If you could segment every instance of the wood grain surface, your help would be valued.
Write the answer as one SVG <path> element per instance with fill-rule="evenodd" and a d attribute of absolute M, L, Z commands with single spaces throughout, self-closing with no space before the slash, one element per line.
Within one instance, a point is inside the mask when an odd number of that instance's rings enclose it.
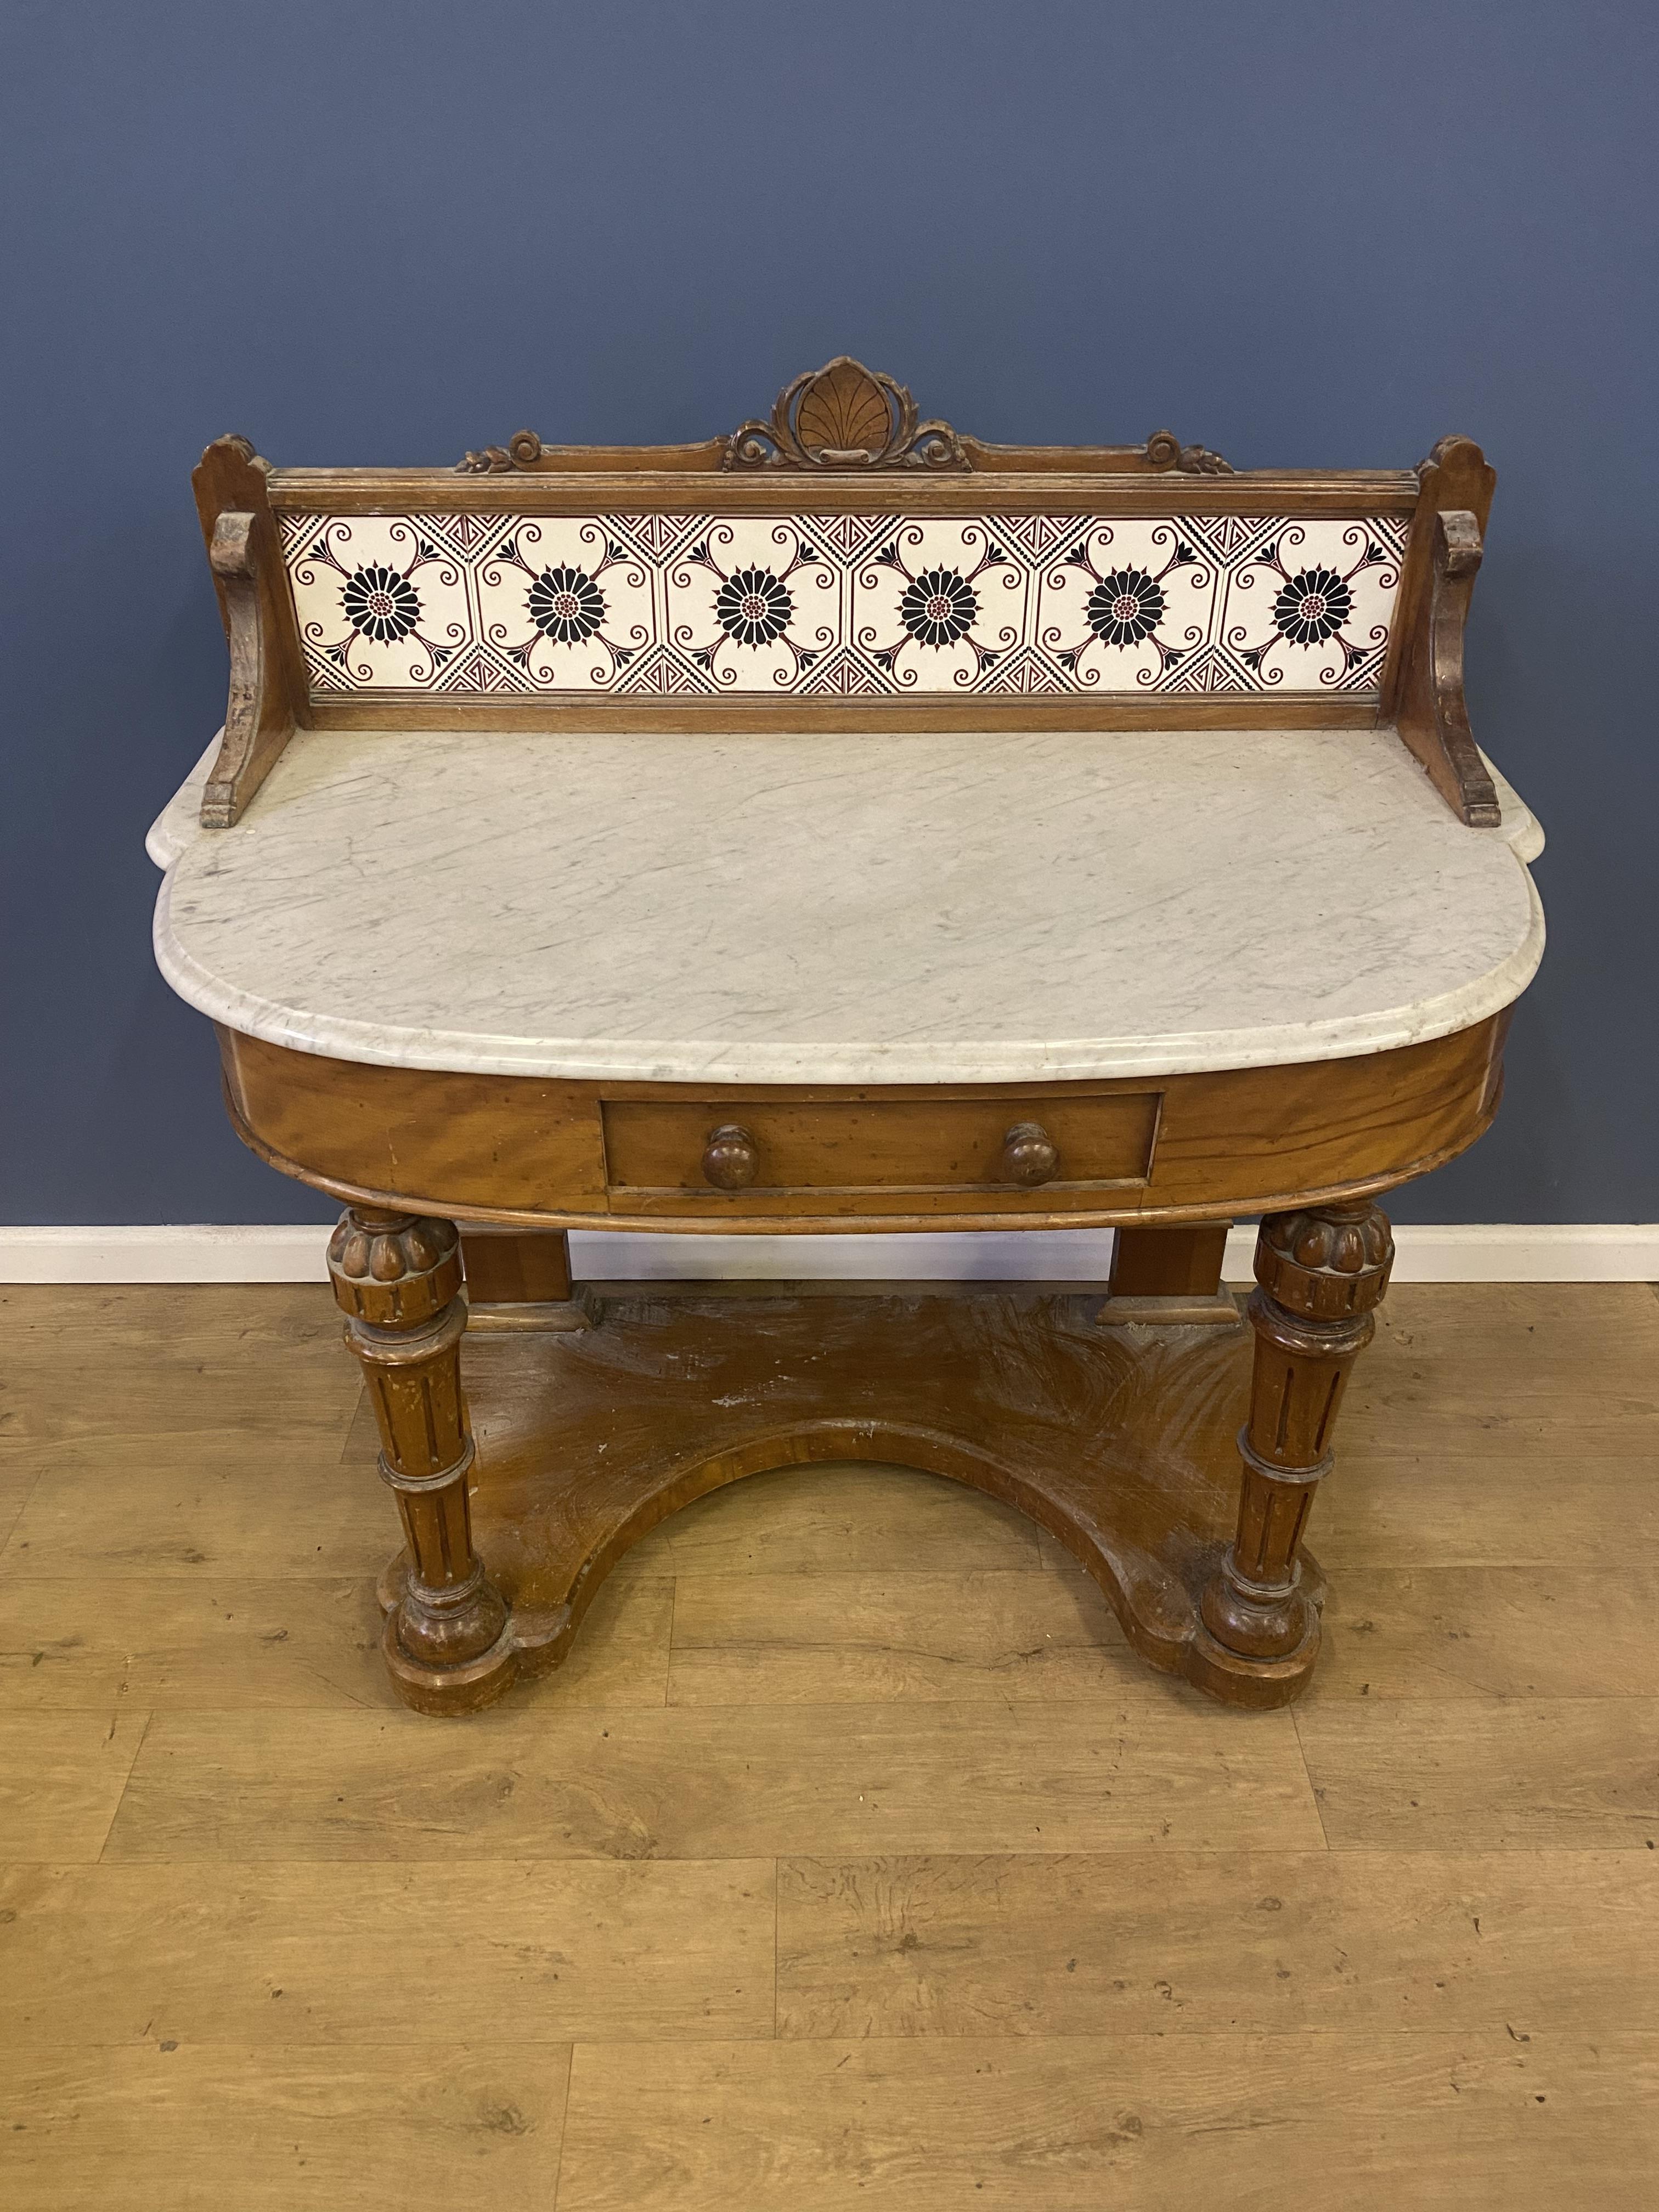
<path fill-rule="evenodd" d="M 1158 429 L 1139 447 L 1032 447 L 985 442 L 936 417 L 921 422 L 908 390 L 844 356 L 786 386 L 772 412 L 709 440 L 652 447 L 559 447 L 524 428 L 447 468 L 273 467 L 240 434 L 219 438 L 205 450 L 191 481 L 233 662 L 223 744 L 203 806 L 204 824 L 222 828 L 238 820 L 294 726 L 558 729 L 611 724 L 636 730 L 958 728 L 986 732 L 1043 728 L 1375 726 L 1399 712 L 1401 731 L 1454 810 L 1473 824 L 1498 819 L 1492 786 L 1470 733 L 1462 694 L 1462 634 L 1496 477 L 1468 437 L 1443 437 L 1415 471 L 1235 471 L 1218 453 Z M 1079 690 L 1060 698 L 1022 692 L 956 698 L 937 692 L 884 697 L 525 697 L 308 688 L 292 584 L 280 559 L 278 514 L 366 514 L 540 515 L 790 514 L 807 506 L 818 515 L 998 516 L 1015 530 L 1024 514 L 1085 517 L 1396 515 L 1408 521 L 1396 617 L 1376 694 L 1127 696 Z"/>
<path fill-rule="evenodd" d="M 430 1215 L 563 1228 L 631 1223 L 673 1232 L 767 1233 L 811 1228 L 904 1230 L 1217 1220 L 1399 1184 L 1456 1155 L 1488 1127 L 1499 1098 L 1506 1013 L 1441 1038 L 1352 1058 L 1116 1080 L 1039 1084 L 855 1086 L 641 1085 L 447 1072 L 356 1064 L 218 1029 L 227 1107 L 245 1143 L 282 1171 L 345 1200 Z M 1053 1129 L 1061 1156 L 1055 1181 L 1028 1189 L 1004 1179 L 998 1161 L 1009 1126 L 1030 1118 Z M 752 1185 L 721 1189 L 707 1181 L 700 1161 L 716 1126 L 752 1120 L 765 1166 Z"/>
<path fill-rule="evenodd" d="M 688 1506 L 644 1536 L 599 1593 L 564 1668 L 462 1725 L 428 1723 L 391 1704 L 372 1630 L 389 1516 L 355 1377 L 321 1286 L 0 1293 L 0 2195 L 21 2212 L 216 2212 L 225 2203 L 331 2212 L 467 2195 L 568 2212 L 1188 2212 L 1196 2203 L 1456 2207 L 1456 2212 L 1647 2212 L 1659 2148 L 1659 1695 L 1649 1650 L 1659 1553 L 1659 1301 L 1646 1285 L 1395 1288 L 1351 1390 L 1316 1539 L 1334 1578 L 1321 1672 L 1294 1713 L 1231 1713 L 1143 1669 L 1076 1562 L 1006 1504 L 940 1479 L 865 1462 L 764 1473 Z"/>
<path fill-rule="evenodd" d="M 1499 2028 L 1465 2035 L 1339 2033 L 732 2043 L 722 2045 L 581 2045 L 574 2055 L 558 2201 L 560 2212 L 626 2212 L 671 2200 L 680 2212 L 768 2212 L 809 2203 L 816 2212 L 952 2212 L 966 2205 L 988 2212 L 1098 2212 L 1103 2203 L 1146 2212 L 1189 2212 L 1195 2203 L 1267 2207 L 1301 2197 L 1342 2212 L 1373 2212 L 1379 2204 L 1501 2209 L 1586 2201 L 1632 2212 L 1649 2201 L 1659 2085 L 1659 2037 L 1612 2033 L 1520 2045 Z"/>

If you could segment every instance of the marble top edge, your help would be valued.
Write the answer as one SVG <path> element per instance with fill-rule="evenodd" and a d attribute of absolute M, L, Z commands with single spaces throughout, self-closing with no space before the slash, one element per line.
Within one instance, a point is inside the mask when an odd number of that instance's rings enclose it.
<path fill-rule="evenodd" d="M 1130 1036 L 1007 1044 L 969 1042 L 934 1047 L 854 1040 L 732 1046 L 695 1039 L 633 1040 L 610 1045 L 578 1038 L 515 1038 L 438 1029 L 386 1028 L 283 1005 L 225 986 L 185 953 L 169 932 L 165 885 L 155 915 L 155 953 L 163 977 L 185 1001 L 222 1026 L 281 1047 L 353 1062 L 437 1072 L 621 1083 L 956 1085 L 1149 1078 L 1360 1057 L 1435 1040 L 1474 1025 L 1516 1002 L 1541 963 L 1546 937 L 1541 904 L 1528 878 L 1530 926 L 1523 943 L 1474 990 L 1453 990 L 1421 1002 L 1383 1010 L 1359 1025 L 1340 1019 L 1281 1025 L 1275 1029 L 1169 1032 L 1150 1040 Z"/>
<path fill-rule="evenodd" d="M 199 818 L 203 793 L 223 737 L 222 726 L 215 734 L 178 790 L 151 825 L 145 840 L 147 854 L 159 869 L 168 870 L 202 832 Z"/>
<path fill-rule="evenodd" d="M 152 834 L 167 872 L 155 918 L 157 963 L 179 995 L 222 1024 L 281 1046 L 371 1064 L 604 1082 L 943 1084 L 1130 1078 L 1360 1056 L 1473 1026 L 1519 996 L 1542 957 L 1543 915 L 1523 860 L 1542 839 L 1518 800 L 1501 831 L 1459 825 L 1392 732 L 1210 732 L 905 734 L 884 746 L 826 732 L 790 739 L 792 774 L 764 737 L 688 743 L 663 736 L 314 732 L 295 741 L 236 830 L 191 834 L 189 783 Z"/>
<path fill-rule="evenodd" d="M 1493 782 L 1500 809 L 1499 829 L 1480 834 L 1502 836 L 1524 865 L 1540 857 L 1546 847 L 1546 834 L 1540 821 L 1483 749 L 1477 748 Z"/>

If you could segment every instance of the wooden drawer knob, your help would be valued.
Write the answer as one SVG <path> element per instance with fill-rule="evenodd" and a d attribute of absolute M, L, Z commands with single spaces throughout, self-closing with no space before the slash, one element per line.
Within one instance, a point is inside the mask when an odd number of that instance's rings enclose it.
<path fill-rule="evenodd" d="M 701 1162 L 707 1182 L 723 1190 L 737 1190 L 754 1183 L 759 1169 L 759 1151 L 751 1134 L 739 1125 L 731 1124 L 717 1127 L 708 1139 Z"/>
<path fill-rule="evenodd" d="M 1037 1187 L 1054 1179 L 1060 1167 L 1059 1150 L 1040 1123 L 1024 1121 L 1010 1127 L 1005 1138 L 1000 1163 L 1003 1180 L 1027 1187 Z"/>

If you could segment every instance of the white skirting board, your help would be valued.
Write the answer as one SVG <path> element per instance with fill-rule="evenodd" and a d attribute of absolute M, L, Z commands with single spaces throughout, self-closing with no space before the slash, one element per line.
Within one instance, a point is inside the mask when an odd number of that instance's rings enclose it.
<path fill-rule="evenodd" d="M 631 1236 L 613 1232 L 572 1232 L 572 1269 L 580 1279 L 726 1277 L 768 1278 L 1103 1280 L 1110 1269 L 1111 1232 L 1080 1230 L 1038 1232 L 812 1237 Z M 326 1225 L 163 1225 L 0 1227 L 0 1284 L 97 1284 L 322 1281 Z M 1659 1224 L 1403 1225 L 1396 1229 L 1400 1281 L 1659 1281 Z M 1240 1225 L 1230 1236 L 1225 1267 L 1229 1280 L 1249 1279 L 1255 1229 Z"/>

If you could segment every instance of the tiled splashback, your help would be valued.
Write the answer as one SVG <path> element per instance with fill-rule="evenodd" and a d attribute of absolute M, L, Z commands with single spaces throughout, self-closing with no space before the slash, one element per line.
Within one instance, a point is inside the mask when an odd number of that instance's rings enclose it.
<path fill-rule="evenodd" d="M 340 517 L 285 512 L 279 522 L 313 690 L 463 693 L 894 696 L 930 694 L 1376 691 L 1408 526 L 1405 518 L 970 516 L 636 514 L 566 518 L 462 513 Z"/>

